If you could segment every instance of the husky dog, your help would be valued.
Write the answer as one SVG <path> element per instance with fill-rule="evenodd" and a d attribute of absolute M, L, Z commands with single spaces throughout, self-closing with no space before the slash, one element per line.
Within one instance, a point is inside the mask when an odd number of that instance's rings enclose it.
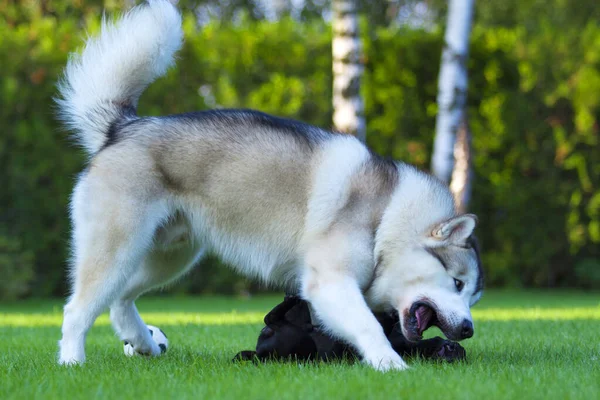
<path fill-rule="evenodd" d="M 381 371 L 407 369 L 407 365 L 393 349 L 372 311 L 397 309 L 403 334 L 408 340 L 417 341 L 428 327 L 436 323 L 450 340 L 460 340 L 474 335 L 470 308 L 482 294 L 482 277 L 476 252 L 470 243 L 477 218 L 472 214 L 458 215 L 448 187 L 409 165 L 382 160 L 352 136 L 328 132 L 312 126 L 247 110 L 220 110 L 161 117 L 137 117 L 136 104 L 144 89 L 172 65 L 174 55 L 182 43 L 181 16 L 167 0 L 152 0 L 120 17 L 115 23 L 104 21 L 99 37 L 89 39 L 82 53 L 71 58 L 66 68 L 57 100 L 62 118 L 90 155 L 89 164 L 78 180 L 72 196 L 72 294 L 65 308 L 59 359 L 60 364 L 84 363 L 86 334 L 99 314 L 108 306 L 114 328 L 122 340 L 127 340 L 139 354 L 161 355 L 133 303 L 140 294 L 174 280 L 186 273 L 207 252 L 214 253 L 246 275 L 297 293 L 310 304 L 312 312 L 330 334 L 352 345 L 365 363 Z"/>

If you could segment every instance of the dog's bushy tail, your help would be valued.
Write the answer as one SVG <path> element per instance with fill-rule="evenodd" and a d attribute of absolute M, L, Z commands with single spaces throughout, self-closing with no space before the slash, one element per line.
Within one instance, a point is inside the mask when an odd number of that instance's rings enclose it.
<path fill-rule="evenodd" d="M 58 86 L 60 95 L 56 100 L 59 107 L 59 115 L 68 128 L 74 130 L 78 141 L 90 154 L 94 154 L 103 147 L 109 138 L 112 125 L 128 118 L 135 118 L 135 111 L 139 97 L 148 85 L 163 74 L 173 64 L 175 52 L 182 46 L 183 34 L 181 27 L 181 16 L 175 7 L 167 0 L 150 0 L 145 4 L 135 7 L 113 23 L 103 18 L 101 32 L 98 37 L 88 39 L 84 49 L 80 54 L 72 55 L 66 67 L 63 77 Z"/>

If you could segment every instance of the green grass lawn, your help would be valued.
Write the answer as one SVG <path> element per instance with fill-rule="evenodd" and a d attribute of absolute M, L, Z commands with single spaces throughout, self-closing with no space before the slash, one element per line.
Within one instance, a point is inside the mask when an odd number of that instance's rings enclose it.
<path fill-rule="evenodd" d="M 379 398 L 400 399 L 548 399 L 600 399 L 600 294 L 565 292 L 489 292 L 474 309 L 475 337 L 464 342 L 469 361 L 457 364 L 439 364 L 412 359 L 409 371 L 380 374 L 358 363 L 311 364 L 277 363 L 262 365 L 229 362 L 238 350 L 254 348 L 263 315 L 280 300 L 280 296 L 268 296 L 249 299 L 211 298 L 150 298 L 139 300 L 138 306 L 146 322 L 161 327 L 169 337 L 171 347 L 165 356 L 151 359 L 139 357 L 127 358 L 123 355 L 122 345 L 114 335 L 106 314 L 100 318 L 88 336 L 86 365 L 76 367 L 59 367 L 55 362 L 61 322 L 61 302 L 36 300 L 0 305 L 0 399 L 60 398 L 171 399 L 187 398 L 202 399 L 287 399 Z M 439 333 L 431 329 L 430 336 Z"/>

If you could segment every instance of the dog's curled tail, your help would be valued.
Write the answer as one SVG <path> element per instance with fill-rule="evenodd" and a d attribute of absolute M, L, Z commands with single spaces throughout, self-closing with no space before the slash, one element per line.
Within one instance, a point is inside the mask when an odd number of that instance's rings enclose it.
<path fill-rule="evenodd" d="M 113 125 L 131 118 L 136 118 L 135 111 L 139 97 L 147 86 L 163 74 L 173 63 L 175 53 L 182 46 L 183 34 L 181 27 L 181 16 L 175 7 L 167 0 L 150 0 L 145 4 L 135 7 L 113 23 L 103 18 L 101 32 L 98 37 L 88 39 L 84 49 L 81 54 L 72 55 L 66 67 L 63 78 L 58 85 L 60 96 L 56 101 L 59 107 L 59 115 L 67 127 L 75 132 L 78 142 L 91 154 L 97 153 L 110 139 Z"/>

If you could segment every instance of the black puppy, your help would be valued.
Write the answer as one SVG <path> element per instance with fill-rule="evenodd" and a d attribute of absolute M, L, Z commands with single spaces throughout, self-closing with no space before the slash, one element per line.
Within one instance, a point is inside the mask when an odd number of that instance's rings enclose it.
<path fill-rule="evenodd" d="M 247 360 L 258 360 L 262 361 L 291 359 L 302 360 L 334 360 L 344 358 L 354 358 L 358 356 L 353 348 L 342 342 L 332 338 L 311 323 L 311 318 L 308 304 L 297 296 L 286 296 L 284 301 L 271 310 L 264 318 L 265 326 L 261 331 L 257 342 L 256 351 L 242 351 L 235 356 L 234 361 Z M 438 337 L 413 343 L 406 340 L 399 329 L 399 320 L 397 315 L 379 313 L 375 315 L 382 326 L 394 350 L 402 356 L 407 357 L 417 356 L 428 359 L 440 360 L 450 362 L 466 359 L 466 352 L 460 344 Z"/>

